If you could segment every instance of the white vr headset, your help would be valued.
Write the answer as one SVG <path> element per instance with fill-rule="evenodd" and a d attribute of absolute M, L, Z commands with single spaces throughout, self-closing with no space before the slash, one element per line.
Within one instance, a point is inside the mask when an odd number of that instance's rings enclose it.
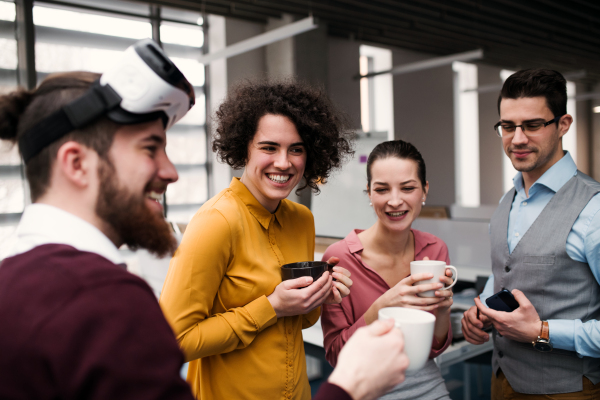
<path fill-rule="evenodd" d="M 120 62 L 113 68 L 102 75 L 85 94 L 66 105 L 40 122 L 22 135 L 19 139 L 19 147 L 25 163 L 47 146 L 75 129 L 82 128 L 103 116 L 119 124 L 136 124 L 161 119 L 165 129 L 169 129 L 187 113 L 195 103 L 195 97 L 193 87 L 158 45 L 150 39 L 144 39 L 129 47 Z"/>

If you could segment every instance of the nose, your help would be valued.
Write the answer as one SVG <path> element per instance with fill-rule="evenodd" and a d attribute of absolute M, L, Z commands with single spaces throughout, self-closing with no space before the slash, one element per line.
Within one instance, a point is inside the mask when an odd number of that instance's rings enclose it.
<path fill-rule="evenodd" d="M 290 168 L 291 164 L 288 153 L 287 151 L 281 150 L 283 151 L 279 151 L 275 157 L 274 163 L 273 166 L 281 170 L 285 170 L 289 168 Z"/>
<path fill-rule="evenodd" d="M 175 167 L 168 157 L 166 152 L 162 152 L 160 156 L 157 158 L 158 166 L 158 176 L 162 181 L 166 181 L 167 184 L 176 182 L 178 179 L 178 175 L 177 171 Z"/>
<path fill-rule="evenodd" d="M 403 201 L 402 197 L 401 192 L 397 190 L 393 190 L 391 193 L 391 196 L 387 203 L 392 207 L 397 207 L 403 204 L 404 201 Z"/>
<path fill-rule="evenodd" d="M 511 141 L 514 144 L 525 144 L 528 142 L 528 138 L 520 125 L 515 128 L 515 132 L 513 137 Z"/>

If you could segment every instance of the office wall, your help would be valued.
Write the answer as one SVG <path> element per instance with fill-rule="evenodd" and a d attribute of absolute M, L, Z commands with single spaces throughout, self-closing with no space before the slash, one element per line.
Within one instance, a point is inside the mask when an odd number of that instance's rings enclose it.
<path fill-rule="evenodd" d="M 331 101 L 350 118 L 351 127 L 357 130 L 361 128 L 360 113 L 360 81 L 354 78 L 359 72 L 360 42 L 331 37 L 328 40 L 328 91 Z"/>
<path fill-rule="evenodd" d="M 498 89 L 494 89 L 486 92 L 479 93 L 479 135 L 480 157 L 480 203 L 483 205 L 497 205 L 499 200 L 503 194 L 503 158 L 505 155 L 502 147 L 501 140 L 494 131 L 493 127 L 498 121 L 499 117 L 497 109 Z M 491 85 L 501 85 L 500 73 L 501 68 L 483 65 L 478 65 L 478 86 L 483 87 Z"/>
<path fill-rule="evenodd" d="M 265 48 L 263 47 L 232 57 L 227 59 L 227 82 L 229 87 L 242 79 L 249 78 L 263 77 L 267 75 Z M 231 18 L 226 18 L 226 40 L 227 46 L 263 33 L 265 32 L 265 24 L 257 23 Z"/>
<path fill-rule="evenodd" d="M 568 132 L 568 134 L 577 134 L 577 168 L 588 175 L 591 173 L 590 151 L 591 147 L 591 114 L 592 112 L 590 100 L 576 101 L 577 125 L 577 132 Z M 579 94 L 588 92 L 588 86 L 577 82 L 576 87 L 576 93 Z"/>
<path fill-rule="evenodd" d="M 430 186 L 427 204 L 432 205 L 440 205 L 449 206 L 455 202 L 455 183 L 453 74 L 452 65 L 394 76 L 394 115 L 395 137 L 412 143 L 421 151 L 427 166 L 427 176 Z M 395 66 L 433 57 L 432 56 L 405 50 L 393 49 L 393 66 Z"/>

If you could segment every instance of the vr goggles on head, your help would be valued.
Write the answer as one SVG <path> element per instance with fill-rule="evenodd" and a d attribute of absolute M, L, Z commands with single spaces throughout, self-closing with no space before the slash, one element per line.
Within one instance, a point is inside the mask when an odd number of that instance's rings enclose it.
<path fill-rule="evenodd" d="M 118 65 L 103 74 L 84 95 L 69 103 L 37 124 L 31 129 L 24 133 L 19 140 L 19 147 L 25 163 L 47 146 L 75 129 L 82 128 L 103 116 L 119 124 L 136 124 L 161 119 L 167 130 L 183 117 L 195 103 L 194 89 L 179 70 L 156 43 L 149 39 L 144 39 L 131 46 L 124 52 L 124 56 Z"/>

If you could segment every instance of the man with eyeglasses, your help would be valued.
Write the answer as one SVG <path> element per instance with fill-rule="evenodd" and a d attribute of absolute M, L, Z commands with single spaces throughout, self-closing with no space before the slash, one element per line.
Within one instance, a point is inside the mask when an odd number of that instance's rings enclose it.
<path fill-rule="evenodd" d="M 475 306 L 465 312 L 462 325 L 466 340 L 474 344 L 482 344 L 490 339 L 484 328 L 493 326 L 494 349 L 493 354 L 492 399 L 567 399 L 600 398 L 600 233 L 600 184 L 578 170 L 570 154 L 562 149 L 562 139 L 574 120 L 567 112 L 566 80 L 559 72 L 544 69 L 520 70 L 509 77 L 504 84 L 498 100 L 500 120 L 495 126 L 505 152 L 518 172 L 513 179 L 514 187 L 502 199 L 490 222 L 490 233 L 493 273 Z M 502 289 L 510 290 L 520 306 L 511 312 L 495 311 L 481 302 Z"/>

